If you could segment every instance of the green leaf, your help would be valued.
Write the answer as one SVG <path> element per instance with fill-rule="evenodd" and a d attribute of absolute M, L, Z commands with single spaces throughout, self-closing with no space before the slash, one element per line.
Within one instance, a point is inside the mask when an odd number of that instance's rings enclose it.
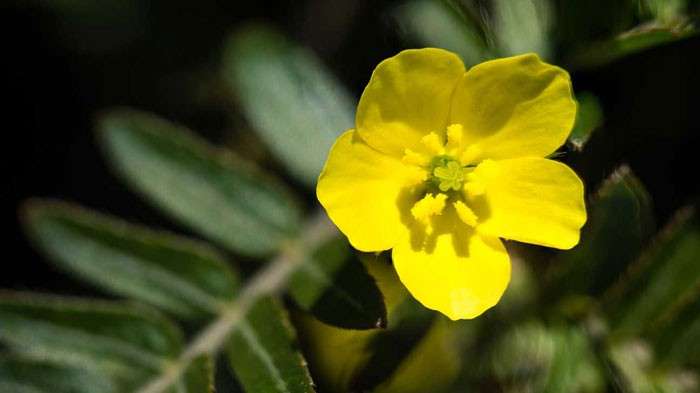
<path fill-rule="evenodd" d="M 354 101 L 340 84 L 311 52 L 289 41 L 280 33 L 265 25 L 253 25 L 240 30 L 227 41 L 223 58 L 222 75 L 239 101 L 250 123 L 270 149 L 288 168 L 291 174 L 308 185 L 314 186 L 322 168 L 331 145 L 340 134 L 354 125 Z"/>
<path fill-rule="evenodd" d="M 306 362 L 298 351 L 295 334 L 284 310 L 273 298 L 263 298 L 251 309 L 245 322 L 241 324 L 235 334 L 230 338 L 226 348 L 226 353 L 236 375 L 248 392 L 256 392 L 305 393 L 314 392 L 313 383 L 306 367 Z"/>
<path fill-rule="evenodd" d="M 491 353 L 491 362 L 494 375 L 501 385 L 504 391 L 567 392 L 600 391 L 603 386 L 603 381 L 599 366 L 591 350 L 591 345 L 582 331 L 573 327 L 561 326 L 547 327 L 537 321 L 526 321 L 515 326 L 498 339 Z"/>
<path fill-rule="evenodd" d="M 224 262 L 223 256 L 205 244 L 163 232 L 157 232 L 65 203 L 59 202 L 34 200 L 26 204 L 24 210 L 25 227 L 37 246 L 61 267 L 77 274 L 86 280 L 117 294 L 144 301 L 184 317 L 199 317 L 215 313 L 224 301 L 233 298 L 238 285 L 238 278 Z"/>
<path fill-rule="evenodd" d="M 300 327 L 305 351 L 314 371 L 314 378 L 319 384 L 319 390 L 333 392 L 362 391 L 387 392 L 437 392 L 453 381 L 458 370 L 461 351 L 460 340 L 455 339 L 454 323 L 445 319 L 435 321 L 436 313 L 427 309 L 412 299 L 400 281 L 389 261 L 375 254 L 361 254 L 360 258 L 367 270 L 376 280 L 377 284 L 385 296 L 387 308 L 389 312 L 387 329 L 355 330 L 338 328 L 321 322 L 309 314 L 301 311 L 293 313 L 295 324 Z"/>
<path fill-rule="evenodd" d="M 639 0 L 619 0 L 612 2 L 608 0 L 568 0 L 565 5 L 556 2 L 554 8 L 556 12 L 554 37 L 559 48 L 569 50 L 577 47 L 584 43 L 589 43 L 595 40 L 616 35 L 632 27 L 635 22 L 639 7 Z"/>
<path fill-rule="evenodd" d="M 652 341 L 658 355 L 660 363 L 667 367 L 674 366 L 688 366 L 700 368 L 700 294 L 691 292 L 689 296 L 691 303 L 685 307 L 681 307 L 681 309 L 672 311 L 673 315 L 662 323 L 662 326 L 656 329 L 656 334 Z"/>
<path fill-rule="evenodd" d="M 214 363 L 210 356 L 203 355 L 197 358 L 193 361 L 187 369 L 184 375 L 185 384 L 187 392 L 196 393 L 215 393 L 214 368 Z"/>
<path fill-rule="evenodd" d="M 687 0 L 640 0 L 640 6 L 655 19 L 659 21 L 668 23 L 678 19 L 682 16 L 684 9 L 687 5 Z"/>
<path fill-rule="evenodd" d="M 337 237 L 322 245 L 309 260 L 302 264 L 292 277 L 290 283 L 290 293 L 297 304 L 320 320 L 331 325 L 351 329 L 370 329 L 386 326 L 386 310 L 381 292 L 363 265 L 351 251 L 347 241 L 342 238 Z"/>
<path fill-rule="evenodd" d="M 656 366 L 654 353 L 647 343 L 641 340 L 628 340 L 618 343 L 614 343 L 608 351 L 608 356 L 611 361 L 611 366 L 618 372 L 614 379 L 620 392 L 641 393 L 689 393 L 697 391 L 697 374 L 689 370 L 660 369 Z"/>
<path fill-rule="evenodd" d="M 467 66 L 472 66 L 494 57 L 490 49 L 480 31 L 480 27 L 464 15 L 454 6 L 443 1 L 425 0 L 415 0 L 400 5 L 394 11 L 394 17 L 401 28 L 400 32 L 410 39 L 418 42 L 423 45 L 443 48 L 459 54 Z"/>
<path fill-rule="evenodd" d="M 560 326 L 552 330 L 553 336 L 554 352 L 543 392 L 548 393 L 571 392 L 598 392 L 602 391 L 605 383 L 601 367 L 592 350 L 594 346 L 582 330 L 576 327 Z"/>
<path fill-rule="evenodd" d="M 626 56 L 646 50 L 657 46 L 674 42 L 696 35 L 698 31 L 694 26 L 692 22 L 682 20 L 667 24 L 653 21 L 618 35 L 611 40 L 593 43 L 574 53 L 568 61 L 571 68 L 588 68 L 603 65 L 614 61 Z"/>
<path fill-rule="evenodd" d="M 546 377 L 554 356 L 555 348 L 555 342 L 550 331 L 537 321 L 527 321 L 513 327 L 498 339 L 493 347 L 489 356 L 493 374 L 495 378 L 504 388 L 508 386 L 514 391 L 541 391 L 546 383 Z"/>
<path fill-rule="evenodd" d="M 371 355 L 364 366 L 354 374 L 351 383 L 351 391 L 370 391 L 392 376 L 400 367 L 403 362 L 408 358 L 416 346 L 425 338 L 434 322 L 436 314 L 432 311 L 424 307 L 415 300 L 409 297 L 402 302 L 392 311 L 387 330 L 378 331 L 369 344 L 371 349 Z"/>
<path fill-rule="evenodd" d="M 300 218 L 300 212 L 288 193 L 280 184 L 230 153 L 208 145 L 185 129 L 152 115 L 131 110 L 117 110 L 100 119 L 100 138 L 108 156 L 115 168 L 134 188 L 176 219 L 230 250 L 253 256 L 269 255 L 298 230 Z"/>
<path fill-rule="evenodd" d="M 575 151 L 582 151 L 585 145 L 593 132 L 602 125 L 603 119 L 603 110 L 597 97 L 593 94 L 589 92 L 584 92 L 576 95 L 577 103 L 577 113 L 574 128 L 569 136 L 568 141 Z"/>
<path fill-rule="evenodd" d="M 550 2 L 546 0 L 496 0 L 494 4 L 494 28 L 499 48 L 503 55 L 509 56 L 532 52 L 536 53 L 541 57 L 547 59 L 551 57 L 551 46 L 549 39 L 550 26 L 553 17 Z"/>
<path fill-rule="evenodd" d="M 686 307 L 700 298 L 700 266 L 697 262 L 700 254 L 700 222 L 692 208 L 680 212 L 678 217 L 663 232 L 661 236 L 630 270 L 624 288 L 618 292 L 608 308 L 611 316 L 611 324 L 616 335 L 625 336 L 640 334 L 656 337 L 664 326 L 679 316 Z"/>
<path fill-rule="evenodd" d="M 119 392 L 131 391 L 165 368 L 169 362 L 176 359 L 182 348 L 182 335 L 173 324 L 149 309 L 113 303 L 12 293 L 1 293 L 0 298 L 0 339 L 14 352 L 57 366 L 80 368 L 96 374 L 105 375 L 111 379 Z M 184 384 L 181 380 L 175 388 L 184 391 Z"/>
<path fill-rule="evenodd" d="M 42 249 L 62 266 L 103 287 L 112 292 L 147 302 L 187 319 L 216 314 L 240 290 L 237 276 L 223 261 L 223 257 L 205 245 L 185 238 L 153 231 L 63 203 L 51 202 L 31 202 L 26 207 L 27 226 Z M 254 305 L 240 330 L 233 333 L 236 349 L 250 354 L 246 361 L 234 363 L 237 373 L 240 368 L 243 375 L 250 367 L 249 362 L 268 365 L 257 369 L 255 378 L 241 381 L 248 392 L 258 392 L 257 381 L 276 380 L 280 377 L 293 379 L 285 383 L 296 385 L 300 375 L 308 375 L 292 334 L 280 328 L 289 324 L 283 311 L 270 312 L 272 300 L 268 298 L 261 303 Z M 192 367 L 199 369 L 205 366 L 196 362 Z M 267 364 L 269 359 L 275 359 L 275 363 Z"/>
<path fill-rule="evenodd" d="M 19 357 L 0 358 L 0 392 L 27 393 L 116 393 L 117 389 L 108 378 L 92 371 L 84 369 L 61 365 L 45 361 Z"/>
<path fill-rule="evenodd" d="M 563 293 L 579 293 L 597 296 L 614 283 L 626 269 L 629 263 L 637 258 L 653 231 L 653 216 L 649 196 L 641 183 L 631 172 L 628 167 L 624 166 L 615 171 L 604 183 L 594 197 L 589 207 L 589 220 L 583 229 L 580 243 L 573 250 L 560 253 L 553 263 L 555 267 L 550 282 L 549 294 L 551 298 Z"/>

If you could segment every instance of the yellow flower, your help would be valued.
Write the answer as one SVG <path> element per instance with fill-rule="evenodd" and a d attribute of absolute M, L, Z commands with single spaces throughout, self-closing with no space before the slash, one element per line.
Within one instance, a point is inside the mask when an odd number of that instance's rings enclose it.
<path fill-rule="evenodd" d="M 444 50 L 427 48 L 404 51 L 378 64 L 361 98 L 356 113 L 356 128 L 341 135 L 332 148 L 317 185 L 317 197 L 333 221 L 356 249 L 369 252 L 391 249 L 395 268 L 402 282 L 413 296 L 425 306 L 443 313 L 452 319 L 474 318 L 498 302 L 510 279 L 510 260 L 500 238 L 569 250 L 578 243 L 580 229 L 586 220 L 582 182 L 568 166 L 546 158 L 564 143 L 573 125 L 576 111 L 570 79 L 566 71 L 542 62 L 534 53 L 484 62 L 467 71 L 458 56 Z"/>

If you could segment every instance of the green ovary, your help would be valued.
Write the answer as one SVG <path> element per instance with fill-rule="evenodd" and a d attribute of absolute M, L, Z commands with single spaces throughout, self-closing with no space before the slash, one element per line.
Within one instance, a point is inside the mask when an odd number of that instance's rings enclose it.
<path fill-rule="evenodd" d="M 432 161 L 431 181 L 438 187 L 440 191 L 445 192 L 452 190 L 456 191 L 461 190 L 465 179 L 465 170 L 457 160 L 449 156 L 438 156 Z"/>

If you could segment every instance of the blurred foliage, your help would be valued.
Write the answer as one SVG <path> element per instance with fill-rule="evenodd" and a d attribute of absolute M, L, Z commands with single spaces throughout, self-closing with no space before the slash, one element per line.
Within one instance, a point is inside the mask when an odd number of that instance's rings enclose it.
<path fill-rule="evenodd" d="M 588 92 L 584 92 L 576 95 L 577 103 L 577 114 L 574 127 L 569 137 L 569 142 L 576 151 L 581 151 L 593 132 L 602 125 L 603 117 L 603 111 L 600 103 L 598 99 L 593 93 Z"/>
<path fill-rule="evenodd" d="M 342 132 L 353 127 L 354 121 L 352 100 L 347 93 L 313 55 L 305 49 L 292 44 L 281 34 L 266 26 L 248 26 L 243 28 L 226 43 L 221 75 L 242 106 L 249 120 L 269 147 L 289 169 L 293 175 L 313 187 L 325 161 L 325 153 Z"/>
<path fill-rule="evenodd" d="M 0 294 L 0 392 L 209 392 L 216 391 L 277 392 L 582 392 L 695 392 L 700 390 L 700 225 L 693 198 L 669 220 L 659 214 L 644 178 L 615 156 L 600 154 L 600 146 L 620 140 L 634 146 L 641 134 L 620 136 L 620 121 L 608 121 L 610 98 L 592 90 L 577 91 L 578 116 L 567 145 L 558 154 L 590 174 L 587 181 L 589 219 L 576 249 L 556 252 L 509 243 L 513 266 L 511 284 L 499 305 L 477 320 L 453 322 L 419 305 L 400 284 L 387 254 L 359 254 L 319 215 L 312 192 L 328 150 L 339 133 L 353 126 L 353 95 L 311 49 L 277 27 L 260 21 L 239 26 L 221 42 L 203 43 L 208 48 L 219 47 L 212 64 L 170 78 L 193 88 L 178 89 L 183 109 L 193 103 L 218 109 L 229 146 L 216 146 L 186 128 L 149 112 L 125 108 L 111 109 L 97 118 L 97 141 L 110 168 L 124 183 L 173 223 L 176 234 L 130 222 L 70 203 L 45 199 L 29 199 L 20 210 L 26 236 L 55 267 L 118 299 L 100 300 L 3 290 Z M 427 45 L 454 50 L 470 66 L 493 58 L 531 51 L 574 72 L 595 72 L 648 49 L 694 37 L 697 31 L 700 2 L 682 0 L 566 1 L 544 0 L 408 0 L 391 3 L 385 10 L 407 47 Z M 73 51 L 98 56 L 125 48 L 152 28 L 146 2 L 34 0 L 33 5 L 49 9 L 60 23 L 61 40 Z M 635 86 L 623 85 L 618 95 L 633 98 Z M 165 378 L 166 386 L 147 385 Z M 683 141 L 674 129 L 667 133 Z"/>

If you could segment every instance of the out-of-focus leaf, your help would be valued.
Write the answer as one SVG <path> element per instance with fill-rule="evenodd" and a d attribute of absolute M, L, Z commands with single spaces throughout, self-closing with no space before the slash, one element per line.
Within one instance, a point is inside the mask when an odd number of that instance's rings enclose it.
<path fill-rule="evenodd" d="M 677 218 L 664 230 L 662 235 L 637 263 L 633 266 L 624 282 L 624 286 L 609 303 L 609 312 L 612 317 L 611 321 L 616 335 L 621 336 L 640 334 L 654 336 L 659 328 L 676 318 L 685 307 L 700 299 L 700 265 L 697 260 L 700 253 L 700 224 L 694 211 L 689 209 L 681 212 Z"/>
<path fill-rule="evenodd" d="M 236 332 L 230 339 L 226 348 L 226 353 L 236 375 L 248 392 L 310 393 L 314 391 L 313 383 L 306 367 L 306 363 L 295 345 L 296 338 L 284 309 L 274 300 L 270 298 L 265 298 L 257 303 L 250 311 L 245 322 L 241 324 Z"/>
<path fill-rule="evenodd" d="M 24 215 L 27 230 L 38 246 L 42 250 L 62 267 L 112 292 L 147 302 L 183 317 L 196 317 L 215 313 L 224 301 L 233 297 L 238 284 L 238 278 L 223 261 L 223 257 L 214 250 L 204 244 L 174 235 L 153 231 L 65 203 L 46 201 L 32 201 L 25 206 Z"/>
<path fill-rule="evenodd" d="M 310 314 L 302 311 L 296 311 L 292 314 L 294 323 L 298 328 L 304 348 L 304 353 L 307 358 L 316 383 L 319 387 L 319 391 L 326 392 L 347 392 L 354 373 L 366 363 L 371 354 L 367 344 L 380 331 L 376 329 L 368 330 L 353 330 L 337 328 L 320 322 Z"/>
<path fill-rule="evenodd" d="M 549 35 L 552 16 L 551 3 L 547 0 L 495 0 L 494 5 L 494 28 L 499 48 L 503 55 L 511 56 L 531 52 L 537 53 L 542 58 L 549 59 L 551 55 L 551 45 L 549 41 Z"/>
<path fill-rule="evenodd" d="M 576 96 L 578 105 L 574 128 L 569 136 L 568 141 L 576 151 L 582 151 L 584 147 L 591 135 L 603 122 L 603 111 L 597 97 L 593 94 L 589 92 L 584 92 Z"/>
<path fill-rule="evenodd" d="M 183 378 L 186 392 L 195 393 L 215 393 L 214 370 L 213 359 L 207 355 L 202 355 L 193 360 L 193 361 L 186 370 Z"/>
<path fill-rule="evenodd" d="M 33 359 L 17 357 L 0 358 L 0 392 L 15 393 L 117 393 L 116 388 L 108 378 L 92 371 Z"/>
<path fill-rule="evenodd" d="M 463 17 L 458 10 L 446 2 L 437 0 L 414 0 L 398 6 L 394 12 L 394 17 L 401 28 L 401 32 L 410 38 L 424 45 L 444 48 L 459 54 L 468 67 L 495 57 L 479 31 L 479 26 L 475 25 L 467 18 Z"/>
<path fill-rule="evenodd" d="M 169 321 L 147 309 L 104 302 L 69 299 L 60 299 L 24 294 L 1 294 L 0 299 L 0 339 L 14 352 L 52 364 L 86 369 L 92 372 L 109 376 L 119 391 L 131 391 L 159 372 L 179 355 L 182 345 L 182 335 Z M 176 386 L 185 391 L 184 381 L 180 381 Z"/>
<path fill-rule="evenodd" d="M 691 293 L 689 297 L 694 299 L 692 304 L 682 308 L 682 312 L 674 310 L 672 317 L 667 320 L 663 321 L 657 329 L 653 338 L 653 343 L 659 358 L 659 362 L 666 366 L 688 366 L 700 368 L 700 296 Z"/>
<path fill-rule="evenodd" d="M 369 344 L 369 348 L 372 354 L 365 365 L 354 375 L 351 384 L 351 391 L 369 391 L 386 381 L 394 374 L 417 346 L 426 336 L 434 320 L 435 313 L 421 305 L 410 297 L 393 310 L 389 324 L 388 329 L 379 332 L 374 336 Z"/>
<path fill-rule="evenodd" d="M 627 390 L 636 393 L 650 393 L 657 390 L 651 390 L 653 385 L 651 379 L 648 374 L 648 370 L 653 362 L 653 355 L 651 349 L 644 342 L 638 341 L 627 342 L 614 345 L 609 351 L 609 356 L 613 363 L 618 369 L 620 374 L 624 377 L 624 381 L 618 381 L 618 385 L 623 384 L 626 386 Z"/>
<path fill-rule="evenodd" d="M 309 185 L 314 185 L 322 168 L 331 145 L 342 132 L 354 126 L 354 111 L 353 100 L 340 84 L 311 52 L 292 43 L 280 33 L 265 25 L 253 25 L 245 28 L 233 35 L 227 42 L 223 60 L 222 75 L 239 101 L 250 123 L 275 155 L 285 164 L 292 175 Z"/>
<path fill-rule="evenodd" d="M 700 367 L 700 287 L 696 284 L 695 288 L 690 288 L 676 299 L 673 303 L 653 325 L 647 332 L 647 337 L 653 345 L 657 358 L 657 362 L 666 368 L 677 367 Z M 673 241 L 671 237 L 680 236 L 693 236 L 687 232 L 700 230 L 696 213 L 690 210 L 683 210 L 678 214 L 675 223 L 671 224 L 668 231 L 685 231 L 685 235 L 679 234 L 673 235 L 666 233 L 667 241 Z M 677 249 L 668 256 L 668 260 L 675 261 L 685 258 L 691 263 L 689 259 L 696 258 L 700 253 L 700 238 L 683 253 L 683 249 Z M 676 246 L 682 248 L 682 243 Z"/>
<path fill-rule="evenodd" d="M 370 342 L 381 331 L 377 329 L 365 330 L 355 330 L 343 329 L 328 325 L 319 321 L 309 314 L 300 311 L 293 314 L 295 324 L 300 327 L 301 338 L 305 348 L 305 354 L 309 360 L 312 371 L 321 391 L 338 392 L 345 392 L 349 391 L 352 379 L 357 373 L 368 361 L 372 353 Z M 400 283 L 392 267 L 378 255 L 361 254 L 360 259 L 375 280 L 385 298 L 386 306 L 390 322 L 395 321 L 391 317 L 393 310 L 406 299 L 407 293 L 404 287 Z"/>
<path fill-rule="evenodd" d="M 186 130 L 164 120 L 148 114 L 130 110 L 118 110 L 105 116 L 100 120 L 101 140 L 112 163 L 116 169 L 133 187 L 175 218 L 211 239 L 233 251 L 253 256 L 268 255 L 278 248 L 282 242 L 297 231 L 300 219 L 300 213 L 288 193 L 274 180 L 229 152 L 213 148 Z"/>
<path fill-rule="evenodd" d="M 17 357 L 0 358 L 0 392 L 7 393 L 124 393 L 128 390 L 120 389 L 107 376 L 89 369 L 72 367 L 37 359 Z M 206 357 L 200 357 L 189 367 L 184 378 L 184 391 L 181 384 L 175 390 L 168 393 L 214 393 L 211 361 Z"/>
<path fill-rule="evenodd" d="M 559 47 L 567 50 L 595 40 L 599 40 L 603 37 L 611 37 L 619 34 L 633 27 L 639 10 L 639 0 L 618 0 L 614 1 L 604 0 L 564 0 L 555 2 L 555 31 L 553 36 L 558 42 Z"/>
<path fill-rule="evenodd" d="M 582 331 L 575 327 L 568 327 L 562 326 L 553 330 L 554 353 L 543 392 L 547 393 L 570 392 L 599 392 L 603 390 L 605 382 L 601 368 L 592 350 L 593 345 Z"/>
<path fill-rule="evenodd" d="M 554 356 L 555 348 L 554 340 L 550 332 L 538 322 L 526 322 L 513 328 L 498 340 L 492 350 L 490 358 L 493 374 L 506 391 L 512 390 L 516 392 L 518 387 L 523 391 L 539 391 L 544 387 L 548 371 Z"/>
<path fill-rule="evenodd" d="M 571 68 L 585 68 L 594 67 L 609 63 L 628 55 L 633 54 L 657 46 L 681 40 L 696 35 L 698 31 L 691 22 L 679 21 L 670 25 L 662 24 L 658 22 L 651 22 L 618 35 L 610 40 L 591 44 L 573 54 L 568 61 Z"/>
<path fill-rule="evenodd" d="M 530 321 L 515 326 L 497 341 L 491 353 L 491 362 L 494 375 L 501 385 L 504 391 L 569 392 L 589 392 L 600 391 L 603 381 L 600 371 L 585 335 L 578 329 L 563 326 L 548 328 L 538 322 Z"/>
<path fill-rule="evenodd" d="M 395 367 L 395 370 L 372 392 L 379 393 L 420 393 L 429 391 L 435 393 L 447 391 L 456 378 L 463 362 L 463 348 L 459 345 L 459 328 L 457 324 L 444 318 L 440 317 L 435 319 L 420 339 Z"/>
<path fill-rule="evenodd" d="M 463 361 L 462 349 L 458 344 L 458 330 L 455 324 L 444 318 L 440 318 L 434 322 L 428 331 L 407 356 L 401 362 L 391 376 L 374 390 L 375 393 L 402 393 L 443 392 L 449 389 L 457 376 Z"/>
<path fill-rule="evenodd" d="M 345 392 L 371 391 L 379 393 L 401 393 L 440 392 L 449 387 L 456 377 L 461 365 L 461 350 L 458 325 L 442 319 L 434 320 L 435 313 L 418 305 L 409 314 L 406 304 L 395 308 L 389 315 L 389 325 L 386 330 L 347 330 L 329 326 L 307 315 L 297 315 L 296 320 L 305 336 L 305 341 L 314 376 L 318 378 L 322 391 Z"/>
<path fill-rule="evenodd" d="M 508 250 L 511 260 L 511 276 L 510 281 L 506 290 L 498 304 L 499 305 L 491 311 L 504 319 L 513 318 L 524 313 L 529 313 L 532 307 L 537 307 L 537 299 L 540 291 L 538 279 L 532 269 L 532 267 L 527 261 L 525 255 L 519 251 L 518 246 L 511 245 Z"/>
<path fill-rule="evenodd" d="M 377 255 L 364 254 L 361 259 L 384 295 L 389 316 L 387 330 L 352 330 L 342 329 L 324 324 L 308 314 L 299 312 L 295 314 L 295 322 L 299 325 L 311 367 L 322 391 L 342 392 L 373 391 L 385 393 L 394 392 L 438 392 L 451 384 L 460 365 L 457 354 L 461 351 L 455 329 L 458 324 L 442 321 L 435 321 L 436 314 L 416 303 L 405 290 L 391 265 Z"/>
<path fill-rule="evenodd" d="M 386 311 L 383 298 L 373 279 L 367 272 L 364 266 L 351 252 L 346 240 L 338 237 L 331 240 L 314 252 L 311 258 L 302 265 L 292 277 L 290 283 L 290 291 L 293 298 L 300 307 L 310 312 L 318 319 L 333 326 L 352 329 L 368 329 L 386 326 Z"/>
<path fill-rule="evenodd" d="M 27 210 L 28 226 L 41 247 L 63 266 L 100 285 L 113 292 L 153 304 L 186 319 L 216 314 L 227 300 L 231 300 L 239 290 L 238 276 L 223 261 L 223 257 L 213 250 L 197 242 L 172 235 L 159 233 L 62 203 L 33 202 L 29 204 Z M 242 385 L 250 392 L 267 391 L 258 385 L 271 386 L 280 380 L 291 386 L 299 386 L 300 376 L 309 376 L 291 333 L 280 327 L 289 325 L 286 314 L 271 299 L 267 299 L 253 306 L 241 329 L 234 331 L 235 351 L 248 354 L 246 358 L 233 357 L 232 362 L 237 373 L 246 376 L 254 363 L 255 377 L 242 378 Z M 195 370 L 206 369 L 206 359 L 193 363 Z M 202 376 L 202 372 L 194 372 L 194 376 Z"/>
<path fill-rule="evenodd" d="M 641 183 L 631 172 L 628 167 L 624 166 L 614 172 L 603 184 L 591 202 L 589 210 L 589 220 L 583 229 L 581 243 L 572 250 L 560 254 L 553 263 L 555 266 L 550 280 L 549 297 L 564 293 L 581 293 L 595 296 L 600 294 L 617 280 L 630 262 L 636 259 L 653 231 L 653 216 L 649 196 Z"/>
<path fill-rule="evenodd" d="M 613 344 L 608 352 L 613 366 L 618 372 L 618 376 L 614 382 L 620 391 L 634 393 L 695 393 L 700 386 L 697 373 L 689 370 L 660 369 L 655 366 L 656 360 L 653 352 L 646 342 L 639 340 L 629 340 Z"/>
<path fill-rule="evenodd" d="M 683 11 L 686 6 L 687 0 L 642 0 L 640 5 L 655 19 L 659 21 L 668 23 L 681 17 Z"/>

